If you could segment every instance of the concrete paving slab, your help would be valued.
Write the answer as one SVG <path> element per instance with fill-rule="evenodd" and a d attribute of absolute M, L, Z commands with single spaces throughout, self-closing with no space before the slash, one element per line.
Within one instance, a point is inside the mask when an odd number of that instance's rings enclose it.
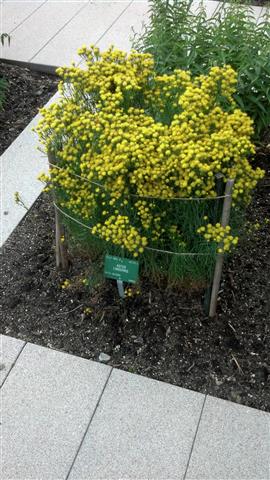
<path fill-rule="evenodd" d="M 96 42 L 106 31 L 110 32 L 115 21 L 117 25 L 120 21 L 121 15 L 126 8 L 130 8 L 130 0 L 118 2 L 104 2 L 98 0 L 90 4 L 74 17 L 72 21 L 53 38 L 37 55 L 33 56 L 32 61 L 37 64 L 58 66 L 69 65 L 72 59 L 77 63 L 80 59 L 76 52 L 83 44 L 89 45 Z"/>
<path fill-rule="evenodd" d="M 128 479 L 137 480 L 141 479 L 170 480 L 183 478 L 204 400 L 204 395 L 129 373 L 114 369 L 104 392 L 100 403 L 70 474 L 69 480 L 111 480 Z"/>
<path fill-rule="evenodd" d="M 22 0 L 15 1 L 3 0 L 2 6 L 1 19 L 2 23 L 1 27 L 2 31 L 10 34 L 22 23 L 29 17 L 39 8 L 45 3 L 45 0 L 39 1 L 40 0 L 32 1 L 24 1 L 22 4 Z M 13 43 L 13 37 L 12 40 Z"/>
<path fill-rule="evenodd" d="M 15 192 L 18 192 L 25 205 L 29 209 L 42 191 L 44 186 L 37 178 L 41 172 L 48 172 L 47 160 L 43 154 L 37 150 L 38 142 L 36 135 L 31 130 L 37 123 L 36 117 L 4 153 L 1 157 L 2 178 L 1 187 L 1 202 L 0 209 L 1 221 L 0 246 L 2 246 L 12 232 L 28 211 L 25 208 L 15 203 Z"/>
<path fill-rule="evenodd" d="M 212 397 L 207 397 L 190 462 L 187 475 L 185 480 L 269 480 L 270 438 L 270 414 Z"/>
<path fill-rule="evenodd" d="M 37 479 L 48 480 L 64 480 L 72 463 L 91 417 L 95 410 L 98 401 L 111 370 L 110 367 L 77 357 L 31 344 L 27 344 L 2 388 L 2 446 L 1 453 L 2 479 L 7 480 Z"/>
<path fill-rule="evenodd" d="M 0 248 L 12 232 L 25 215 L 27 211 L 21 206 L 16 204 L 14 196 L 15 192 L 19 192 L 20 196 L 27 208 L 31 207 L 41 192 L 44 186 L 38 179 L 39 174 L 48 171 L 48 165 L 46 156 L 38 150 L 38 135 L 31 130 L 37 124 L 41 116 L 37 115 L 32 121 L 3 154 L 0 158 L 1 175 L 0 188 Z M 46 104 L 48 105 L 57 99 L 58 93 Z"/>
<path fill-rule="evenodd" d="M 46 0 L 47 3 L 65 3 L 69 2 L 76 3 L 86 3 L 86 4 L 92 1 L 93 0 Z"/>
<path fill-rule="evenodd" d="M 0 386 L 2 385 L 7 376 L 24 346 L 26 342 L 4 335 L 0 335 Z"/>
<path fill-rule="evenodd" d="M 9 47 L 6 43 L 2 49 L 2 58 L 23 61 L 31 61 L 32 57 L 39 52 L 39 50 L 63 28 L 79 11 L 87 5 L 85 2 L 66 2 L 56 1 L 58 2 L 45 3 L 20 25 L 16 30 L 16 36 L 15 33 Z M 19 1 L 18 8 L 23 8 L 23 3 Z"/>
<path fill-rule="evenodd" d="M 148 2 L 134 1 L 123 14 L 113 26 L 106 32 L 102 36 L 97 42 L 98 46 L 103 50 L 106 50 L 112 44 L 116 47 L 123 50 L 129 51 L 132 46 L 132 40 L 133 35 L 132 28 L 137 32 L 141 32 L 143 22 L 147 23 L 149 19 L 148 16 L 149 6 Z"/>

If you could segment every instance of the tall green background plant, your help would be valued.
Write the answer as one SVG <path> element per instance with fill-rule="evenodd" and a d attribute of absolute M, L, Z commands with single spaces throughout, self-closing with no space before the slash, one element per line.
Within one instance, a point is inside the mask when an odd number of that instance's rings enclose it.
<path fill-rule="evenodd" d="M 212 16 L 208 18 L 203 3 L 195 11 L 192 7 L 192 0 L 150 0 L 150 23 L 143 27 L 142 33 L 134 35 L 133 45 L 138 51 L 150 53 L 154 56 L 157 70 L 161 73 L 171 72 L 176 68 L 189 70 L 195 75 L 208 73 L 210 67 L 230 64 L 238 73 L 238 86 L 235 99 L 240 107 L 253 118 L 256 136 L 259 138 L 264 129 L 270 125 L 270 16 L 268 8 L 257 20 L 252 6 L 245 6 L 234 3 L 221 3 L 214 12 Z"/>

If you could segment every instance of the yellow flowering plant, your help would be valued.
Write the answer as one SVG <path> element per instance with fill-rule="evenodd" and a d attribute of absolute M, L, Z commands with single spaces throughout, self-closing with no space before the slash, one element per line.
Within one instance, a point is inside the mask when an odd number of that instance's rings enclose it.
<path fill-rule="evenodd" d="M 211 68 L 208 74 L 192 78 L 188 72 L 177 69 L 170 75 L 158 75 L 155 71 L 152 55 L 135 52 L 126 53 L 111 47 L 102 54 L 97 47 L 82 47 L 79 52 L 84 60 L 83 68 L 73 66 L 58 68 L 60 100 L 41 111 L 42 118 L 36 130 L 45 149 L 53 154 L 56 164 L 51 167 L 49 177 L 42 177 L 56 193 L 58 205 L 64 212 L 88 226 L 87 243 L 101 251 L 120 252 L 128 256 L 139 258 L 145 271 L 164 275 L 174 279 L 203 278 L 213 265 L 213 256 L 222 233 L 216 227 L 217 218 L 216 193 L 216 174 L 222 174 L 224 184 L 230 177 L 235 179 L 233 198 L 235 208 L 250 201 L 252 191 L 263 174 L 262 170 L 252 168 L 249 158 L 255 152 L 251 139 L 253 133 L 252 120 L 237 107 L 233 99 L 237 80 L 236 72 L 229 66 Z M 210 237 L 205 240 L 201 227 L 206 214 L 213 225 Z M 79 234 L 84 228 L 67 221 L 78 241 L 83 238 Z"/>
<path fill-rule="evenodd" d="M 231 235 L 231 228 L 228 224 L 225 228 L 219 223 L 214 224 L 216 225 L 209 224 L 202 226 L 197 229 L 197 232 L 203 234 L 204 238 L 209 242 L 212 241 L 220 243 L 217 250 L 219 254 L 220 253 L 229 252 L 232 246 L 236 246 L 238 243 L 238 237 Z"/>

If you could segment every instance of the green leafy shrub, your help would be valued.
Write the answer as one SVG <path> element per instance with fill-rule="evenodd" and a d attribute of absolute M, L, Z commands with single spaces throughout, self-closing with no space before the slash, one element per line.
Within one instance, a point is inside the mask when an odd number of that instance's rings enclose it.
<path fill-rule="evenodd" d="M 194 75 L 207 74 L 212 66 L 230 65 L 238 74 L 238 84 L 235 98 L 240 108 L 250 115 L 254 122 L 257 139 L 270 122 L 270 22 L 269 9 L 257 22 L 252 7 L 231 3 L 220 2 L 220 6 L 215 11 L 211 18 L 207 18 L 206 12 L 202 3 L 195 12 L 191 10 L 192 2 L 188 0 L 150 0 L 150 23 L 144 27 L 142 34 L 135 34 L 133 43 L 135 48 L 139 51 L 153 54 L 157 71 L 161 73 L 171 72 L 176 68 L 188 70 Z"/>

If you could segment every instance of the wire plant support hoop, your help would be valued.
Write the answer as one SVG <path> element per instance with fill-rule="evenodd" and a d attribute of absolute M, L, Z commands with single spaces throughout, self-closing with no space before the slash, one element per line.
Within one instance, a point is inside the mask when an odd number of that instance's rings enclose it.
<path fill-rule="evenodd" d="M 183 253 L 160 249 L 149 247 L 147 247 L 147 246 L 143 249 L 151 251 L 165 254 L 169 254 L 179 256 L 209 256 L 211 255 L 207 253 L 193 252 L 187 252 Z M 55 209 L 67 218 L 80 226 L 85 228 L 88 229 L 95 238 L 100 239 L 98 236 L 93 234 L 91 230 L 92 230 L 92 227 L 76 219 L 67 213 L 62 209 L 54 202 L 53 201 Z"/>
<path fill-rule="evenodd" d="M 201 201 L 218 200 L 226 198 L 227 195 L 220 195 L 213 197 L 177 197 L 165 198 L 152 196 L 142 195 L 130 194 L 130 196 L 135 198 L 142 199 L 156 200 L 165 201 Z M 106 191 L 106 187 L 102 184 L 98 182 L 94 181 L 91 181 L 85 177 L 83 177 L 79 175 L 74 173 L 68 172 L 69 174 L 70 175 L 74 177 L 82 180 L 88 183 L 96 186 Z M 49 162 L 49 167 L 51 168 L 55 168 L 61 171 L 65 171 L 67 170 L 63 168 L 58 166 L 57 164 Z"/>
<path fill-rule="evenodd" d="M 56 266 L 66 271 L 69 266 L 69 262 L 66 244 L 64 238 L 64 227 L 60 217 L 65 217 L 80 226 L 88 230 L 95 238 L 100 239 L 100 237 L 92 233 L 93 227 L 75 218 L 64 210 L 58 205 L 55 193 L 53 193 L 53 201 L 55 213 L 55 231 L 56 253 Z M 221 226 L 225 227 L 229 225 L 233 191 L 234 179 L 227 180 L 224 194 L 219 194 L 221 191 L 222 175 L 218 175 L 218 195 L 215 197 L 190 197 L 192 198 L 177 197 L 166 199 L 155 197 L 132 195 L 138 198 L 145 198 L 161 200 L 200 201 L 215 200 L 222 203 Z M 224 260 L 224 253 L 217 253 L 215 267 L 212 284 L 210 291 L 210 298 L 207 307 L 208 314 L 210 318 L 215 317 L 216 313 L 219 290 Z M 166 254 L 185 257 L 210 256 L 210 253 L 194 252 L 177 252 L 145 246 L 145 250 Z M 50 168 L 56 168 L 61 170 L 65 170 L 57 165 L 53 154 L 48 151 L 48 159 Z M 69 172 L 69 174 L 102 188 L 105 189 L 104 185 L 90 181 L 86 178 Z M 219 244 L 218 249 L 223 245 Z"/>

